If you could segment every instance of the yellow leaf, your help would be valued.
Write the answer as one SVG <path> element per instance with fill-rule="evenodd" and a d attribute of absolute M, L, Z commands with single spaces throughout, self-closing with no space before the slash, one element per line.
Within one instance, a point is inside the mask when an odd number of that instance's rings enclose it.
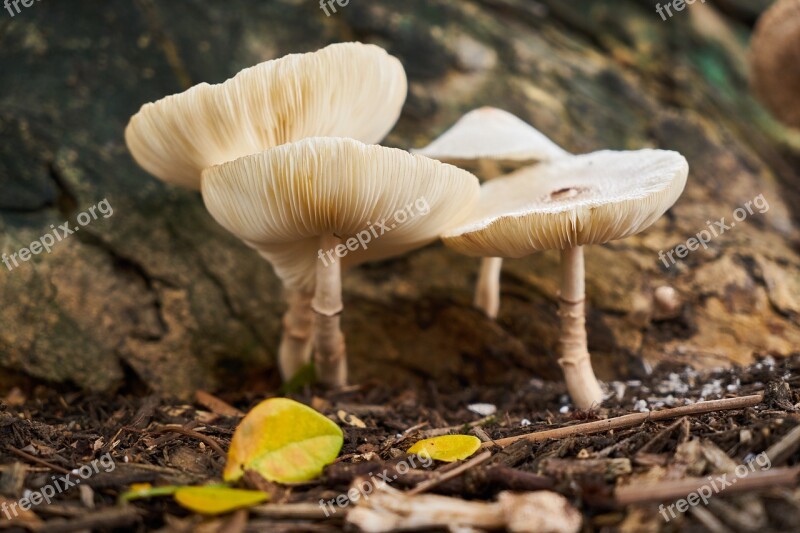
<path fill-rule="evenodd" d="M 481 447 L 481 442 L 477 437 L 466 435 L 449 435 L 420 440 L 407 450 L 408 454 L 429 455 L 432 459 L 445 462 L 452 462 L 465 459 L 474 454 Z"/>
<path fill-rule="evenodd" d="M 217 486 L 200 486 L 198 487 L 181 487 L 174 493 L 174 499 L 183 507 L 194 512 L 207 515 L 216 515 L 226 513 L 238 509 L 251 507 L 266 501 L 269 496 L 266 492 L 259 491 L 243 490 Z"/>
<path fill-rule="evenodd" d="M 132 501 L 142 499 L 146 499 L 154 497 L 173 495 L 180 487 L 176 486 L 162 486 L 154 487 L 149 483 L 141 483 L 137 484 L 132 484 L 127 492 L 122 493 L 118 498 L 122 501 Z"/>
<path fill-rule="evenodd" d="M 320 475 L 324 466 L 331 463 L 336 459 L 343 444 L 343 434 L 339 426 L 324 416 L 305 405 L 286 398 L 272 398 L 262 402 L 247 414 L 235 431 L 228 454 L 227 462 L 223 476 L 226 481 L 235 481 L 241 478 L 246 470 L 254 470 L 267 480 L 284 483 L 308 481 Z"/>

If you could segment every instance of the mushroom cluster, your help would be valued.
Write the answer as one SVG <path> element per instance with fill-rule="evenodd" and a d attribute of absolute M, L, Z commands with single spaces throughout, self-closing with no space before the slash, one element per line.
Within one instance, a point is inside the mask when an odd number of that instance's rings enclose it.
<path fill-rule="evenodd" d="M 219 223 L 266 258 L 286 285 L 301 292 L 313 291 L 312 308 L 316 314 L 315 365 L 319 382 L 330 387 L 340 387 L 346 384 L 347 374 L 344 337 L 339 327 L 342 308 L 341 269 L 402 254 L 436 240 L 443 229 L 465 218 L 479 198 L 478 180 L 466 171 L 397 149 L 366 145 L 352 139 L 334 138 L 309 138 L 204 170 L 202 192 L 208 210 Z M 410 218 L 383 235 L 368 247 L 344 245 L 373 222 L 387 220 L 422 198 L 429 209 L 425 216 Z M 345 247 L 348 254 L 330 254 L 332 261 L 322 261 L 318 252 Z"/>
<path fill-rule="evenodd" d="M 533 127 L 512 114 L 494 107 L 484 107 L 467 113 L 448 130 L 426 147 L 416 150 L 416 153 L 472 170 L 483 180 L 490 180 L 501 176 L 505 168 L 519 168 L 526 165 L 562 158 L 571 155 Z M 500 278 L 503 259 L 498 257 L 483 257 L 475 292 L 474 305 L 492 319 L 497 317 L 500 304 Z"/>
<path fill-rule="evenodd" d="M 407 79 L 401 63 L 378 46 L 342 42 L 309 54 L 295 54 L 256 65 L 217 85 L 199 84 L 184 92 L 144 105 L 127 126 L 125 137 L 130 152 L 141 167 L 167 183 L 201 190 L 210 213 L 225 227 L 270 261 L 287 290 L 288 307 L 278 356 L 281 375 L 287 381 L 309 362 L 315 347 L 316 371 L 321 382 L 334 387 L 346 384 L 346 358 L 339 317 L 342 308 L 340 276 L 341 268 L 404 253 L 435 240 L 442 231 L 463 219 L 477 199 L 479 187 L 476 177 L 455 167 L 396 150 L 370 145 L 381 141 L 398 120 L 407 92 Z M 321 264 L 316 249 L 336 248 L 372 223 L 387 219 L 404 206 L 421 199 L 431 212 L 401 225 L 363 250 L 350 252 L 344 260 Z"/>
<path fill-rule="evenodd" d="M 142 107 L 126 128 L 126 142 L 134 158 L 144 169 L 165 182 L 201 191 L 206 207 L 215 220 L 269 262 L 286 288 L 288 305 L 278 355 L 282 378 L 289 379 L 313 358 L 318 380 L 328 387 L 341 387 L 347 383 L 346 347 L 340 321 L 343 308 L 341 276 L 344 270 L 364 263 L 397 256 L 437 240 L 462 253 L 484 258 L 475 304 L 492 318 L 499 308 L 499 275 L 503 257 L 516 258 L 547 249 L 562 251 L 560 360 L 569 391 L 577 407 L 586 408 L 602 401 L 602 392 L 590 363 L 585 326 L 583 245 L 604 243 L 636 234 L 653 224 L 681 195 L 689 170 L 685 159 L 675 152 L 649 150 L 571 155 L 524 121 L 504 111 L 490 107 L 472 111 L 430 145 L 413 153 L 376 145 L 395 125 L 406 97 L 407 81 L 401 62 L 376 46 L 343 42 L 309 54 L 288 56 L 247 69 L 220 85 L 202 84 Z M 399 213 L 423 202 L 423 216 L 397 218 Z M 396 221 L 378 235 L 372 225 Z M 481 188 L 471 169 L 487 181 Z"/>
<path fill-rule="evenodd" d="M 585 278 L 583 246 L 622 239 L 647 229 L 675 203 L 683 191 L 688 174 L 688 164 L 683 156 L 675 152 L 658 150 L 642 150 L 630 152 L 605 151 L 563 158 L 522 169 L 505 178 L 494 180 L 482 186 L 479 204 L 467 221 L 441 236 L 446 245 L 466 255 L 520 258 L 543 250 L 559 250 L 561 254 L 560 314 L 561 322 L 561 352 L 559 360 L 569 392 L 576 406 L 584 409 L 601 402 L 603 395 L 590 363 L 585 326 Z"/>

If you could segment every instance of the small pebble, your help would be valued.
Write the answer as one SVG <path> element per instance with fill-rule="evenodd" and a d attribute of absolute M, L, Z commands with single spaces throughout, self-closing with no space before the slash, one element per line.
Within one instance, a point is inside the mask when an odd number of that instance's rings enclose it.
<path fill-rule="evenodd" d="M 493 415 L 498 411 L 495 405 L 487 403 L 475 403 L 467 406 L 468 410 L 474 413 L 484 417 Z"/>
<path fill-rule="evenodd" d="M 545 383 L 542 379 L 536 378 L 531 378 L 529 382 L 530 386 L 534 388 L 535 389 L 543 389 L 545 385 Z"/>

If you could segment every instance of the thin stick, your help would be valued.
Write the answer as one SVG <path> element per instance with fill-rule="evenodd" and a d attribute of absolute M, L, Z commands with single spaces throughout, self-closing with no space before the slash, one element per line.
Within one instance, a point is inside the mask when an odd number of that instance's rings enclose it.
<path fill-rule="evenodd" d="M 779 466 L 788 460 L 800 446 L 800 425 L 794 428 L 781 439 L 767 449 L 766 454 L 773 466 Z"/>
<path fill-rule="evenodd" d="M 166 433 L 175 433 L 194 438 L 204 443 L 210 447 L 224 459 L 227 455 L 224 450 L 216 440 L 199 432 L 187 429 L 180 426 L 169 426 L 165 426 L 153 429 L 152 432 L 157 434 Z"/>
<path fill-rule="evenodd" d="M 734 533 L 733 530 L 724 525 L 713 513 L 704 507 L 695 506 L 690 509 L 690 511 L 695 517 L 702 524 L 712 533 Z"/>
<path fill-rule="evenodd" d="M 340 326 L 341 314 L 343 309 L 341 281 L 341 261 L 336 253 L 327 254 L 341 244 L 341 239 L 333 235 L 323 235 L 320 239 L 321 252 L 316 267 L 316 282 L 315 293 L 311 305 L 316 314 L 315 353 L 315 364 L 317 376 L 320 383 L 329 388 L 341 388 L 347 384 L 347 372 L 345 340 Z"/>
<path fill-rule="evenodd" d="M 667 480 L 661 480 L 656 483 L 630 485 L 618 488 L 615 492 L 615 502 L 620 506 L 646 503 L 671 501 L 677 499 L 684 498 L 704 487 L 712 488 L 711 480 L 707 478 L 689 478 L 671 481 Z M 718 489 L 714 492 L 729 494 L 753 491 L 778 487 L 795 487 L 800 473 L 800 467 L 790 467 L 754 472 L 749 472 L 746 476 L 740 477 L 727 473 L 724 484 L 721 480 L 713 480 Z"/>
<path fill-rule="evenodd" d="M 207 392 L 201 390 L 195 391 L 195 401 L 199 404 L 211 410 L 214 414 L 231 417 L 242 417 L 246 414 L 219 398 Z"/>
<path fill-rule="evenodd" d="M 550 439 L 558 439 L 580 434 L 588 434 L 635 427 L 648 421 L 657 421 L 673 419 L 683 416 L 694 416 L 714 412 L 741 409 L 758 405 L 763 402 L 763 393 L 749 396 L 701 402 L 691 405 L 657 411 L 641 413 L 634 413 L 609 419 L 525 434 L 484 443 L 482 447 L 500 446 L 505 447 L 518 441 L 525 440 L 532 442 L 538 442 Z"/>
<path fill-rule="evenodd" d="M 52 520 L 41 526 L 38 530 L 49 533 L 65 533 L 81 531 L 110 530 L 120 527 L 129 526 L 133 523 L 139 521 L 141 517 L 140 511 L 132 506 L 106 509 L 72 519 Z M 137 530 L 137 528 L 132 527 L 126 530 Z"/>
<path fill-rule="evenodd" d="M 460 465 L 444 473 L 442 473 L 428 480 L 421 482 L 414 488 L 406 492 L 406 495 L 411 496 L 423 493 L 440 484 L 457 477 L 468 470 L 484 462 L 490 458 L 493 453 L 486 451 Z"/>
<path fill-rule="evenodd" d="M 561 352 L 558 362 L 562 369 L 570 396 L 578 409 L 588 409 L 603 402 L 603 394 L 593 370 L 588 349 L 587 335 L 585 325 L 585 270 L 583 248 L 579 246 L 561 251 L 561 288 L 559 302 L 559 314 L 561 322 L 560 344 Z"/>
<path fill-rule="evenodd" d="M 637 451 L 637 454 L 644 454 L 649 452 L 656 444 L 661 445 L 676 428 L 684 422 L 685 417 L 683 417 L 674 422 L 667 427 L 660 431 Z"/>
<path fill-rule="evenodd" d="M 319 520 L 327 518 L 326 510 L 318 504 L 302 503 L 271 503 L 267 505 L 261 505 L 250 508 L 250 512 L 259 516 L 271 518 L 298 519 Z"/>
<path fill-rule="evenodd" d="M 498 316 L 500 301 L 500 281 L 503 259 L 495 257 L 482 258 L 480 272 L 476 287 L 474 299 L 474 306 L 485 314 L 489 318 L 494 319 Z"/>
<path fill-rule="evenodd" d="M 44 460 L 8 445 L 7 450 L 15 455 L 34 463 L 59 473 L 64 474 L 71 474 L 70 470 L 64 468 Z"/>

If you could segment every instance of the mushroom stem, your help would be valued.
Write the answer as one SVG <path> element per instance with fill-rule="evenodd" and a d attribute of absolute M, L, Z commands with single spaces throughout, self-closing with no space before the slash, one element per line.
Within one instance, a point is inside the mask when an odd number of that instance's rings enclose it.
<path fill-rule="evenodd" d="M 482 258 L 480 273 L 475 292 L 474 306 L 484 312 L 489 318 L 494 319 L 497 317 L 500 304 L 500 278 L 503 260 L 502 258 L 494 257 Z"/>
<path fill-rule="evenodd" d="M 585 272 L 583 248 L 579 246 L 561 251 L 561 289 L 559 297 L 559 315 L 561 319 L 561 356 L 558 362 L 562 368 L 569 393 L 577 408 L 586 409 L 601 403 L 603 399 L 603 393 L 593 371 L 588 350 L 587 337 L 585 326 Z"/>
<path fill-rule="evenodd" d="M 481 179 L 485 180 L 489 180 L 500 176 L 501 172 L 499 163 L 495 160 L 491 159 L 481 158 L 478 163 L 479 171 Z"/>
<path fill-rule="evenodd" d="M 288 381 L 300 370 L 310 362 L 313 349 L 313 339 L 314 313 L 311 306 L 313 293 L 299 290 L 287 290 L 288 309 L 283 318 L 283 331 L 279 351 L 279 368 L 283 381 Z"/>
<path fill-rule="evenodd" d="M 346 353 L 344 336 L 341 330 L 340 319 L 342 310 L 341 263 L 340 258 L 335 254 L 331 254 L 334 259 L 330 262 L 318 261 L 316 267 L 316 284 L 315 293 L 311 305 L 316 314 L 315 349 L 315 364 L 317 377 L 320 383 L 329 388 L 338 388 L 346 385 L 347 379 Z M 340 239 L 333 235 L 323 235 L 320 239 L 321 250 L 330 250 L 341 244 Z"/>

